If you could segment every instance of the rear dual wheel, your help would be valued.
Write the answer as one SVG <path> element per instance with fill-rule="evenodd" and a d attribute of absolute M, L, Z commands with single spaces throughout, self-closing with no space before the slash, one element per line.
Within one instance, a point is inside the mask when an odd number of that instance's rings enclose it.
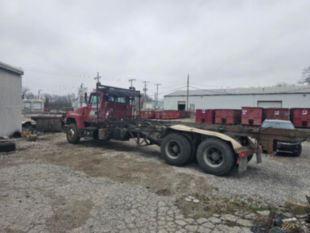
<path fill-rule="evenodd" d="M 219 139 L 213 138 L 209 138 L 199 144 L 197 152 L 197 161 L 202 170 L 206 172 L 206 173 L 210 173 L 215 175 L 222 176 L 229 174 L 232 170 L 236 163 L 236 160 L 232 149 L 230 145 L 223 141 Z"/>
<path fill-rule="evenodd" d="M 161 151 L 162 155 L 167 163 L 173 165 L 178 166 L 182 166 L 189 162 L 191 160 L 192 156 L 192 147 L 189 141 L 185 136 L 181 134 L 171 133 L 166 136 L 163 140 L 161 144 Z"/>
<path fill-rule="evenodd" d="M 232 149 L 230 145 L 226 142 L 222 140 L 215 138 L 209 138 L 200 143 L 198 147 L 196 156 L 198 164 L 204 172 L 220 176 L 228 175 L 236 165 L 236 158 Z M 188 139 L 185 135 L 175 133 L 171 133 L 166 136 L 163 140 L 161 144 L 161 152 L 166 162 L 169 164 L 177 166 L 182 166 L 189 162 L 192 158 L 192 145 Z"/>

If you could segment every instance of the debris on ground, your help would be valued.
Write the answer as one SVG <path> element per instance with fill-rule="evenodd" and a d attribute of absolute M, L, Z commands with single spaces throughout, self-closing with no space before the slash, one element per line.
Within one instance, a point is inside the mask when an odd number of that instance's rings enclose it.
<path fill-rule="evenodd" d="M 15 142 L 6 140 L 0 140 L 0 152 L 9 152 L 14 151 L 16 150 L 16 146 Z"/>
<path fill-rule="evenodd" d="M 24 138 L 29 141 L 36 141 L 38 137 L 38 136 L 34 131 L 30 130 L 23 130 L 21 134 L 22 138 Z"/>

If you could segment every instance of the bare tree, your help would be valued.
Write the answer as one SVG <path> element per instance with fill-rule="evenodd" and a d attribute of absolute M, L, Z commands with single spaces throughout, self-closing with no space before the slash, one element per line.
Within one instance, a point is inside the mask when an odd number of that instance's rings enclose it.
<path fill-rule="evenodd" d="M 58 95 L 44 94 L 45 104 L 45 109 L 48 111 L 64 111 L 71 110 L 72 108 L 72 103 L 76 98 L 74 94 L 62 95 Z"/>
<path fill-rule="evenodd" d="M 305 83 L 309 85 L 310 85 L 310 66 L 308 67 L 307 68 L 303 70 L 302 74 L 303 78 L 301 81 L 301 83 Z"/>
<path fill-rule="evenodd" d="M 22 99 L 31 99 L 35 97 L 35 96 L 28 87 L 23 87 L 22 90 Z"/>

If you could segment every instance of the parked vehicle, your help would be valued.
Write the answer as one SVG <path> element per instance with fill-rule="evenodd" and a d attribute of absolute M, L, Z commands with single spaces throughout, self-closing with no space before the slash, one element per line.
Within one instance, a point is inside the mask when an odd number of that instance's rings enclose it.
<path fill-rule="evenodd" d="M 301 141 L 297 140 L 279 140 L 275 139 L 274 142 L 274 149 L 276 153 L 287 153 L 292 154 L 299 157 L 302 152 L 302 148 Z M 266 119 L 262 124 L 261 128 L 270 128 L 281 129 L 294 130 L 295 128 L 292 122 L 287 120 L 280 120 Z"/>
<path fill-rule="evenodd" d="M 164 122 L 141 119 L 137 117 L 139 109 L 135 109 L 136 102 L 140 103 L 140 92 L 135 90 L 106 86 L 97 83 L 96 90 L 91 94 L 87 101 L 87 106 L 77 109 L 73 112 L 68 112 L 65 119 L 67 139 L 69 143 L 78 143 L 81 138 L 90 137 L 105 142 L 111 139 L 123 141 L 131 139 L 135 139 L 137 143 L 154 144 L 160 146 L 162 155 L 166 162 L 172 165 L 181 166 L 186 164 L 196 156 L 199 166 L 206 172 L 218 175 L 228 175 L 236 166 L 241 171 L 245 170 L 247 163 L 247 157 L 254 154 L 260 156 L 256 146 L 251 140 L 246 137 L 242 139 L 232 137 L 222 133 L 178 124 L 171 124 Z"/>

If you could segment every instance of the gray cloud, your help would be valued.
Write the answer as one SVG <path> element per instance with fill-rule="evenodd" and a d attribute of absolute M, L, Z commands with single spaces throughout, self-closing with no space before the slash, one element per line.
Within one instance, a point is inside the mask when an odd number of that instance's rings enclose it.
<path fill-rule="evenodd" d="M 197 1 L 144 1 L 133 0 L 99 1 L 48 0 L 44 1 L 34 0 L 25 1 L 11 0 L 0 0 L 0 59 L 5 62 L 22 67 L 25 72 L 23 84 L 34 90 L 41 89 L 45 92 L 62 93 L 75 92 L 81 81 L 91 88 L 95 85 L 93 78 L 98 70 L 103 78 L 102 82 L 112 85 L 127 87 L 129 78 L 137 78 L 136 86 L 141 89 L 143 80 L 150 80 L 149 87 L 151 93 L 154 89 L 154 83 L 161 83 L 161 93 L 165 94 L 176 87 L 184 86 L 187 73 L 191 75 L 191 82 L 200 88 L 230 87 L 263 85 L 270 85 L 282 82 L 295 83 L 300 79 L 302 69 L 310 65 L 310 32 L 309 28 L 310 16 L 309 12 L 310 2 L 306 0 L 292 1 L 287 0 L 259 1 L 223 1 Z"/>

